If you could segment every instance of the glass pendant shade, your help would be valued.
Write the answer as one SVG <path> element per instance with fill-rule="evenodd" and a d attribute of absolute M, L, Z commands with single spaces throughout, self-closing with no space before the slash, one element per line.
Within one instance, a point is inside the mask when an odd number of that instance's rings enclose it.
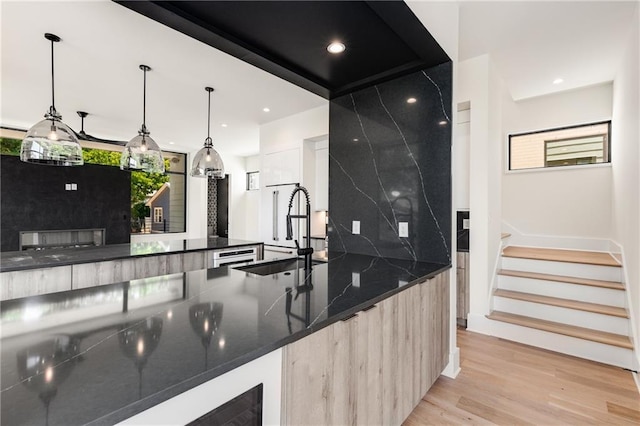
<path fill-rule="evenodd" d="M 56 112 L 55 105 L 54 66 L 54 43 L 62 40 L 57 36 L 46 32 L 44 37 L 51 42 L 51 77 L 52 103 L 44 119 L 30 128 L 22 141 L 20 159 L 25 162 L 58 166 L 78 166 L 84 164 L 83 159 L 82 149 L 73 131 L 61 121 L 61 116 Z"/>
<path fill-rule="evenodd" d="M 146 129 L 141 129 L 137 135 L 127 143 L 121 155 L 120 162 L 120 167 L 122 170 L 135 171 L 143 171 L 151 173 L 165 173 L 164 161 L 161 150 L 155 141 L 149 135 Z"/>
<path fill-rule="evenodd" d="M 210 177 L 218 179 L 222 179 L 225 177 L 224 164 L 218 152 L 213 148 L 213 144 L 210 135 L 211 99 L 211 93 L 215 90 L 210 87 L 205 87 L 205 89 L 208 93 L 208 134 L 203 147 L 196 154 L 193 160 L 191 172 L 191 176 L 196 177 L 206 178 Z"/>
<path fill-rule="evenodd" d="M 152 69 L 146 65 L 140 65 L 139 67 L 144 73 L 143 98 L 143 122 L 138 134 L 126 144 L 120 159 L 120 166 L 121 170 L 136 171 L 142 171 L 152 173 L 165 173 L 164 159 L 161 151 L 157 143 L 149 136 L 150 132 L 147 130 L 145 122 L 146 114 L 146 72 Z"/>
<path fill-rule="evenodd" d="M 22 161 L 26 162 L 49 165 L 62 166 L 76 166 L 83 165 L 83 160 L 82 149 L 73 131 L 60 120 L 59 116 L 48 113 L 45 119 L 39 122 L 30 128 L 22 142 L 20 157 Z"/>
<path fill-rule="evenodd" d="M 194 158 L 191 171 L 191 176 L 198 177 L 203 177 L 224 178 L 225 175 L 223 162 L 219 154 L 213 148 L 211 137 L 206 139 L 204 147 L 197 152 Z"/>

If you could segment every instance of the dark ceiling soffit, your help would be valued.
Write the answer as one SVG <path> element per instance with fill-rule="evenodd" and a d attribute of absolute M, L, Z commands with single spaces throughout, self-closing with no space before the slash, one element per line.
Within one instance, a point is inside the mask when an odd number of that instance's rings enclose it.
<path fill-rule="evenodd" d="M 303 77 L 304 71 L 297 73 L 279 64 L 275 58 L 271 58 L 269 54 L 259 51 L 254 46 L 250 46 L 233 36 L 222 31 L 218 28 L 207 24 L 197 17 L 186 13 L 167 2 L 128 0 L 112 0 L 119 4 L 202 42 L 244 61 L 320 96 L 326 99 L 330 98 L 331 93 L 329 89 L 307 77 Z"/>
<path fill-rule="evenodd" d="M 326 87 L 327 83 L 314 77 L 304 70 L 288 63 L 284 64 L 281 60 L 201 19 L 182 10 L 168 1 L 112 0 L 119 4 L 237 58 L 320 96 L 326 99 L 330 99 L 424 69 L 450 61 L 448 56 L 408 7 L 398 7 L 398 2 L 365 1 L 368 7 L 408 46 L 413 50 L 420 59 L 353 82 L 339 87 Z"/>
<path fill-rule="evenodd" d="M 387 24 L 396 34 L 400 38 L 425 62 L 429 62 L 435 66 L 452 60 L 449 57 L 432 35 L 422 24 L 408 6 L 401 8 L 392 2 L 378 1 L 366 1 L 367 5 L 377 14 L 379 18 Z"/>

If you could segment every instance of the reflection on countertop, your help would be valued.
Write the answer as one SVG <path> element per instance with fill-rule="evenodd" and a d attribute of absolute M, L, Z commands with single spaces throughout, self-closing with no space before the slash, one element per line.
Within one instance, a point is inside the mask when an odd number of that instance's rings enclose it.
<path fill-rule="evenodd" d="M 113 244 L 90 247 L 84 247 L 4 252 L 0 253 L 0 272 L 59 266 L 147 256 L 208 250 L 212 250 L 263 244 L 258 242 L 217 237 L 214 238 L 170 240 L 164 241 L 135 242 L 127 244 Z"/>
<path fill-rule="evenodd" d="M 1 304 L 2 424 L 113 424 L 333 323 L 396 293 L 404 287 L 446 270 L 451 266 L 332 252 L 328 254 L 328 263 L 315 265 L 310 276 L 306 276 L 303 268 L 265 276 L 261 276 L 226 267 L 156 277 L 105 286 L 8 301 Z"/>

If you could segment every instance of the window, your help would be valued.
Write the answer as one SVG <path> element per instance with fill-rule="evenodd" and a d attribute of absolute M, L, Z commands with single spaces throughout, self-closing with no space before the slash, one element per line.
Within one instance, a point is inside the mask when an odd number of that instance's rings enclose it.
<path fill-rule="evenodd" d="M 154 207 L 153 216 L 153 220 L 155 223 L 159 223 L 163 222 L 163 208 L 161 207 Z"/>
<path fill-rule="evenodd" d="M 122 172 L 131 174 L 131 233 L 186 232 L 186 164 L 187 158 L 186 154 L 167 151 L 163 151 L 166 174 L 154 174 L 140 171 L 134 172 Z M 111 143 L 93 142 L 79 140 L 83 150 L 84 163 L 89 164 L 96 164 L 119 167 L 121 148 L 118 142 Z M 24 132 L 0 128 L 0 155 L 19 155 Z M 162 204 L 164 208 L 161 221 L 164 225 L 155 229 L 149 229 L 144 220 L 151 215 L 149 202 L 154 196 L 163 197 Z"/>
<path fill-rule="evenodd" d="M 509 170 L 517 170 L 605 163 L 610 163 L 610 135 L 611 121 L 603 122 L 513 135 L 509 135 Z"/>
<path fill-rule="evenodd" d="M 260 189 L 259 178 L 259 171 L 254 171 L 256 172 L 248 172 L 247 175 L 247 190 L 258 190 Z"/>

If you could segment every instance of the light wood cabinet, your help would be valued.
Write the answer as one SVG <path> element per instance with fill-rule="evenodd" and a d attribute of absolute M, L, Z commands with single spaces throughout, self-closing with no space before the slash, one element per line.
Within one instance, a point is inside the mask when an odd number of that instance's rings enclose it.
<path fill-rule="evenodd" d="M 354 424 L 365 425 L 386 424 L 401 424 L 421 400 L 446 365 L 449 346 L 449 312 L 448 271 L 389 298 L 347 320 L 338 322 L 285 347 L 283 353 L 283 425 L 315 425 Z"/>
<path fill-rule="evenodd" d="M 456 317 L 459 325 L 466 326 L 467 316 L 470 308 L 469 287 L 469 252 L 457 252 L 457 257 L 456 280 L 457 294 Z"/>

